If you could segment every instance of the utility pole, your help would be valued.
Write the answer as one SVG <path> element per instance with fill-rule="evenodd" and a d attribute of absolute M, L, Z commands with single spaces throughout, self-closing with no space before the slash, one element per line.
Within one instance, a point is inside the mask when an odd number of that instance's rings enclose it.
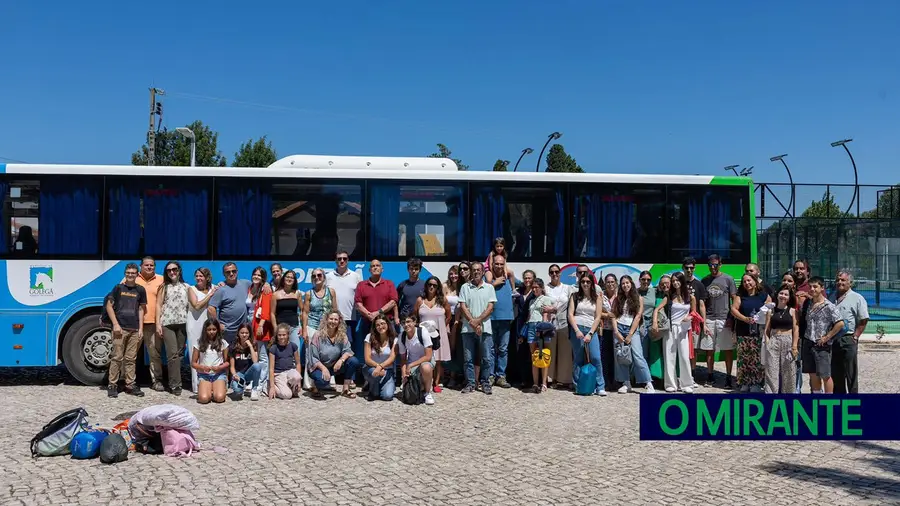
<path fill-rule="evenodd" d="M 155 165 L 155 136 L 156 128 L 154 114 L 161 114 L 161 107 L 158 109 L 156 101 L 157 96 L 164 96 L 166 91 L 153 87 L 149 88 L 150 94 L 150 108 L 149 119 L 148 142 L 148 165 L 151 166 Z"/>

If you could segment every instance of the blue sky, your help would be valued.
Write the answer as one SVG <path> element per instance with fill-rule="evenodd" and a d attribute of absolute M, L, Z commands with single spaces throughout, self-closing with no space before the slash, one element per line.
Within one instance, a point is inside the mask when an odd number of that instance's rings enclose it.
<path fill-rule="evenodd" d="M 489 169 L 498 157 L 514 161 L 523 147 L 540 148 L 550 131 L 563 131 L 561 142 L 587 171 L 722 174 L 725 164 L 755 165 L 755 180 L 786 181 L 783 169 L 767 158 L 785 152 L 798 182 L 853 182 L 845 153 L 829 146 L 829 142 L 850 136 L 863 184 L 900 183 L 896 168 L 900 147 L 900 1 L 771 1 L 459 1 L 447 2 L 271 2 L 222 2 L 213 10 L 204 2 L 7 2 L 0 10 L 4 44 L 0 52 L 0 157 L 36 163 L 127 163 L 146 136 L 149 85 L 166 89 L 164 124 L 171 129 L 199 118 L 220 132 L 219 147 L 230 159 L 242 141 L 267 134 L 281 155 L 302 153 L 419 156 L 431 153 L 435 143 L 443 142 L 474 169 Z M 523 161 L 521 168 L 534 168 L 536 153 Z"/>

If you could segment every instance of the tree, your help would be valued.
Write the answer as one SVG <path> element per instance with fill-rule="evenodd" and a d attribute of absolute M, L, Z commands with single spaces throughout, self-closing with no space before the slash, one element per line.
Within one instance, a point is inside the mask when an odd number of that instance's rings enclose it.
<path fill-rule="evenodd" d="M 469 166 L 462 163 L 460 159 L 452 158 L 452 152 L 445 144 L 437 144 L 438 151 L 427 156 L 433 158 L 449 158 L 455 162 L 459 170 L 463 171 L 468 170 Z"/>
<path fill-rule="evenodd" d="M 155 151 L 155 166 L 190 166 L 191 156 L 191 141 L 176 131 L 170 131 L 164 129 L 156 134 Z M 196 149 L 195 160 L 197 166 L 226 167 L 226 159 L 218 149 L 217 144 L 218 133 L 212 130 L 198 120 L 187 126 L 194 132 L 196 140 Z M 140 150 L 132 154 L 132 164 L 147 166 L 148 162 L 148 147 L 145 143 Z"/>
<path fill-rule="evenodd" d="M 492 170 L 495 171 L 506 171 L 508 170 L 508 166 L 511 162 L 508 160 L 504 160 L 498 159 L 495 163 Z"/>
<path fill-rule="evenodd" d="M 581 166 L 576 163 L 576 160 L 569 155 L 561 144 L 554 144 L 550 149 L 546 157 L 547 167 L 545 172 L 556 172 L 583 173 L 584 171 Z"/>
<path fill-rule="evenodd" d="M 271 143 L 265 135 L 254 142 L 252 138 L 241 145 L 239 149 L 235 154 L 232 164 L 233 167 L 267 167 L 277 160 L 276 152 Z"/>
<path fill-rule="evenodd" d="M 885 220 L 900 220 L 900 184 L 899 184 L 882 191 L 878 198 L 877 204 L 875 209 L 869 210 L 861 213 L 861 217 L 871 219 L 876 218 Z"/>

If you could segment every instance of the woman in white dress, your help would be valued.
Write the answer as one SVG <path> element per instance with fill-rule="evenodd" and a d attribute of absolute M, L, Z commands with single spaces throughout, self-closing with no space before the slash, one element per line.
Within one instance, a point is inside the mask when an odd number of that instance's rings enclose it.
<path fill-rule="evenodd" d="M 203 266 L 195 271 L 195 285 L 190 287 L 188 297 L 190 305 L 188 313 L 186 329 L 187 337 L 187 351 L 192 350 L 198 343 L 203 330 L 203 325 L 208 317 L 207 307 L 210 299 L 217 288 L 211 282 L 211 271 Z M 191 370 L 192 380 L 192 392 L 197 393 L 198 383 L 197 372 L 192 366 Z"/>
<path fill-rule="evenodd" d="M 452 358 L 449 342 L 448 330 L 454 317 L 449 304 L 444 297 L 442 283 L 437 277 L 432 276 L 426 281 L 424 295 L 418 298 L 416 303 L 415 312 L 419 317 L 420 322 L 429 321 L 434 323 L 439 333 L 439 345 L 434 352 L 433 358 L 436 362 L 433 378 L 433 391 L 441 394 L 442 388 L 441 380 L 444 362 L 449 362 Z"/>

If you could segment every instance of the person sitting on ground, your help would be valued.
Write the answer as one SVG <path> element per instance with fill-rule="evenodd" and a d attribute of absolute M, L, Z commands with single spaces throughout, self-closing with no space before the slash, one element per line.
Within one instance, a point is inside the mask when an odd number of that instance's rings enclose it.
<path fill-rule="evenodd" d="M 236 341 L 229 351 L 231 386 L 235 398 L 242 398 L 247 384 L 251 386 L 251 401 L 259 401 L 259 386 L 263 365 L 259 360 L 259 356 L 256 345 L 252 337 L 251 324 L 243 323 L 238 328 Z"/>
<path fill-rule="evenodd" d="M 311 342 L 310 355 L 309 373 L 314 385 L 311 391 L 313 397 L 319 399 L 323 398 L 322 390 L 330 386 L 331 375 L 339 374 L 343 376 L 343 389 L 340 396 L 351 398 L 356 398 L 356 394 L 352 391 L 351 382 L 360 366 L 358 359 L 354 357 L 349 340 L 346 333 L 346 327 L 340 312 L 336 309 L 332 309 L 325 316 L 325 323 L 315 334 Z"/>
<path fill-rule="evenodd" d="M 226 372 L 230 366 L 228 358 L 228 343 L 223 338 L 219 322 L 214 319 L 209 319 L 204 323 L 200 341 L 193 346 L 191 366 L 198 371 L 198 390 L 197 401 L 201 404 L 208 404 L 211 400 L 217 403 L 225 402 L 227 388 L 226 381 Z"/>
<path fill-rule="evenodd" d="M 268 351 L 269 357 L 269 398 L 290 399 L 298 395 L 302 387 L 302 363 L 300 358 L 298 345 L 290 340 L 291 326 L 283 322 L 276 328 L 276 342 L 271 345 Z"/>

